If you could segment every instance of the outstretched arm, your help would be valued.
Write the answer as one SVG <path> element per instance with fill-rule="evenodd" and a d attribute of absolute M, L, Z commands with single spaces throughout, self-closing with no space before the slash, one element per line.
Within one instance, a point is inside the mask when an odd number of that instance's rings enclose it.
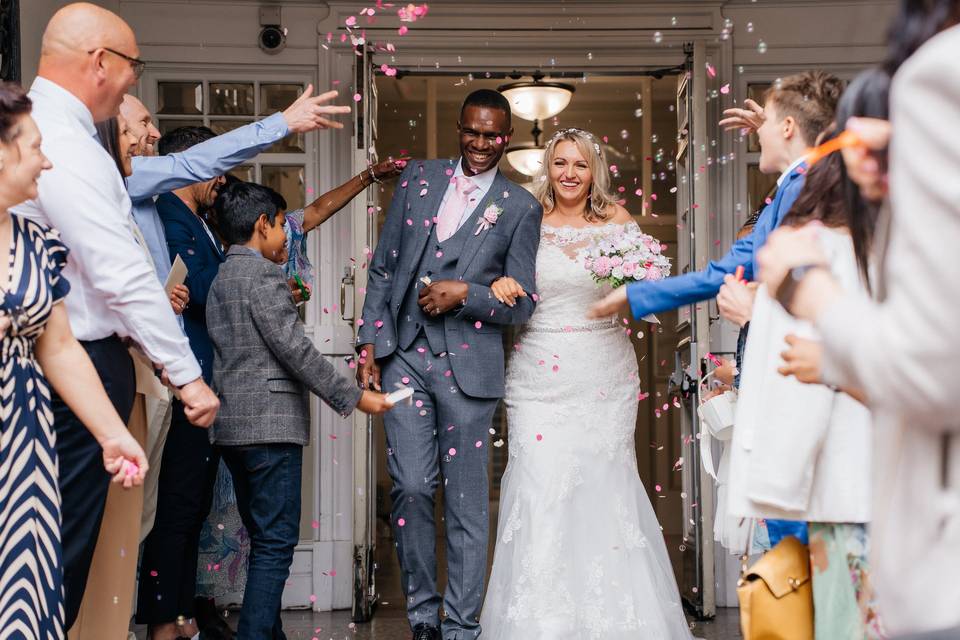
<path fill-rule="evenodd" d="M 303 228 L 305 234 L 320 225 L 339 211 L 374 182 L 370 172 L 380 181 L 392 179 L 400 174 L 406 165 L 406 160 L 386 160 L 355 176 L 348 181 L 321 196 L 311 203 L 304 207 Z"/>
<path fill-rule="evenodd" d="M 252 123 L 198 144 L 184 151 L 161 156 L 138 156 L 133 158 L 133 172 L 126 181 L 131 200 L 136 202 L 195 183 L 206 181 L 226 173 L 240 164 L 253 158 L 290 133 L 283 113 L 277 113 L 260 121 Z"/>

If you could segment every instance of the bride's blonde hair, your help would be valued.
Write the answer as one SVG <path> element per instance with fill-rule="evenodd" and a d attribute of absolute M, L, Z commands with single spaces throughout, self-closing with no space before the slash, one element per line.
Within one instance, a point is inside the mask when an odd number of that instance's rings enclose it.
<path fill-rule="evenodd" d="M 562 141 L 573 142 L 587 162 L 592 178 L 585 214 L 586 219 L 591 222 L 604 221 L 610 216 L 617 199 L 611 190 L 611 178 L 603 148 L 592 133 L 576 128 L 558 130 L 545 146 L 542 165 L 535 179 L 533 194 L 540 203 L 545 213 L 551 212 L 556 204 L 556 197 L 550 177 L 550 167 L 554 159 L 557 144 Z"/>

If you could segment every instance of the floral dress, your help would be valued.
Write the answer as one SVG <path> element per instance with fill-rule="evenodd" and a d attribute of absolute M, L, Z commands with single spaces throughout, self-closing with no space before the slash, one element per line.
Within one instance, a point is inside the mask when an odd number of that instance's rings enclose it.
<path fill-rule="evenodd" d="M 2 333 L 0 365 L 0 533 L 0 637 L 58 640 L 64 636 L 63 570 L 60 531 L 60 497 L 57 480 L 57 461 L 50 390 L 35 356 L 36 341 L 43 332 L 54 305 L 65 297 L 70 285 L 60 274 L 66 263 L 67 251 L 56 232 L 19 216 L 11 215 L 12 227 L 8 280 L 3 285 L 0 307 L 0 329 Z"/>

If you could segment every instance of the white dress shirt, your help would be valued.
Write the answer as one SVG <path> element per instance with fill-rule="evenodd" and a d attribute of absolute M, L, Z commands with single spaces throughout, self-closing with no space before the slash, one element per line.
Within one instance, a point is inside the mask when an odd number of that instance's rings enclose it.
<path fill-rule="evenodd" d="M 96 133 L 91 113 L 79 99 L 58 85 L 42 77 L 36 77 L 29 94 L 33 104 L 32 115 L 43 135 L 42 150 L 54 167 L 43 173 L 39 181 L 39 197 L 13 208 L 13 212 L 58 230 L 71 253 L 64 274 L 72 286 L 65 302 L 74 336 L 83 341 L 103 339 L 114 334 L 135 341 L 151 360 L 166 367 L 171 383 L 182 385 L 201 377 L 201 370 L 177 321 L 167 297 L 149 261 L 135 239 L 130 201 L 123 181 L 113 160 L 95 138 Z"/>
<path fill-rule="evenodd" d="M 463 158 L 459 158 L 453 173 L 450 177 L 450 182 L 438 207 L 438 211 L 442 211 L 448 198 L 455 194 L 456 189 L 454 178 L 458 176 L 468 177 L 476 187 L 468 196 L 468 204 L 463 213 L 457 228 L 458 231 L 462 226 L 472 215 L 491 187 L 499 168 L 495 166 L 487 171 L 473 176 L 465 176 L 462 167 Z"/>

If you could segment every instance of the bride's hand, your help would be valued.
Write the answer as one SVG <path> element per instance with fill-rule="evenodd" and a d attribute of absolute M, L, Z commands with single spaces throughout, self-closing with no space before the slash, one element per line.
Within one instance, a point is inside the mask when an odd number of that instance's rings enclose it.
<path fill-rule="evenodd" d="M 520 284 L 514 279 L 508 276 L 505 276 L 498 279 L 491 285 L 491 289 L 495 297 L 502 303 L 514 308 L 517 297 L 527 297 L 526 293 Z"/>
<path fill-rule="evenodd" d="M 611 317 L 618 314 L 623 315 L 629 311 L 629 302 L 627 297 L 626 284 L 615 289 L 602 300 L 592 306 L 589 310 L 587 316 L 592 319 L 603 319 Z"/>

